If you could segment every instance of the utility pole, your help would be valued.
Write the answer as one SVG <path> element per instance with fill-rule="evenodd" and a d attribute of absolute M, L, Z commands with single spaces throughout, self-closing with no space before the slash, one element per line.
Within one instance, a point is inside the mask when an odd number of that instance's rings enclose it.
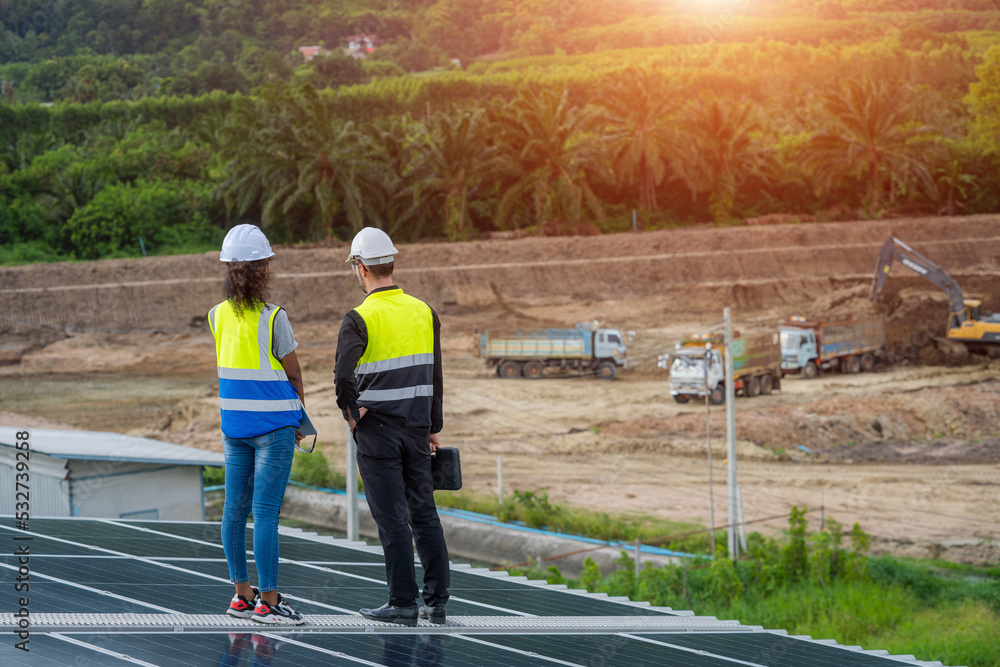
<path fill-rule="evenodd" d="M 725 307 L 724 312 L 725 379 L 725 393 L 727 444 L 727 471 L 728 475 L 727 484 L 729 506 L 728 517 L 728 543 L 729 557 L 734 560 L 739 557 L 738 528 L 739 517 L 738 504 L 736 448 L 734 403 L 735 399 L 733 352 L 733 335 L 730 307 Z"/>

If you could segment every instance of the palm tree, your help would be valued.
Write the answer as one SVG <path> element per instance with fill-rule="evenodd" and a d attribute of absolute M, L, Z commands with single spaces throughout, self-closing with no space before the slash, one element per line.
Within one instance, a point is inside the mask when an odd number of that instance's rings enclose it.
<path fill-rule="evenodd" d="M 225 176 L 219 187 L 219 193 L 231 213 L 235 211 L 242 215 L 256 206 L 263 206 L 282 185 L 298 178 L 289 156 L 276 150 L 276 135 L 283 131 L 286 136 L 289 127 L 284 115 L 291 104 L 289 89 L 277 85 L 264 88 L 257 98 L 238 98 L 218 133 L 220 157 L 226 161 Z M 290 240 L 296 240 L 293 229 L 286 218 L 285 224 Z M 261 223 L 265 228 L 274 223 L 271 216 L 262 216 Z"/>
<path fill-rule="evenodd" d="M 35 158 L 50 150 L 56 148 L 58 144 L 55 138 L 52 134 L 46 132 L 42 133 L 23 134 L 18 137 L 15 142 L 0 148 L 0 163 L 4 164 L 10 172 L 27 168 Z"/>
<path fill-rule="evenodd" d="M 233 109 L 221 133 L 223 154 L 230 160 L 227 166 L 228 177 L 222 188 L 227 206 L 244 213 L 256 204 L 261 206 L 262 223 L 269 226 L 279 215 L 286 216 L 300 208 L 314 209 L 326 238 L 332 237 L 335 218 L 342 210 L 352 233 L 366 225 L 363 207 L 363 181 L 376 171 L 370 145 L 352 122 L 336 117 L 331 107 L 307 85 L 296 95 L 286 88 L 276 86 L 264 91 L 258 100 L 247 101 Z M 293 230 L 286 220 L 290 235 Z"/>
<path fill-rule="evenodd" d="M 489 112 L 496 125 L 495 143 L 498 147 L 499 168 L 504 175 L 500 185 L 502 193 L 497 206 L 496 221 L 499 226 L 506 227 L 515 215 L 519 215 L 530 224 L 542 224 L 549 220 L 579 220 L 584 208 L 601 221 L 605 218 L 603 207 L 588 183 L 590 177 L 609 178 L 605 165 L 608 161 L 609 136 L 601 133 L 600 115 L 591 107 L 576 109 L 569 104 L 567 91 L 545 89 L 539 92 L 524 90 L 507 107 L 495 107 Z"/>
<path fill-rule="evenodd" d="M 418 160 L 415 154 L 418 139 L 424 128 L 423 123 L 412 119 L 408 113 L 401 116 L 396 115 L 380 117 L 362 129 L 371 148 L 373 165 L 379 177 L 370 179 L 365 208 L 367 214 L 374 220 L 384 221 L 388 232 L 393 238 L 406 237 L 414 241 L 420 238 L 430 218 L 428 210 L 413 205 L 413 196 L 408 185 Z"/>
<path fill-rule="evenodd" d="M 662 75 L 656 71 L 648 68 L 630 67 L 615 77 L 598 103 L 606 112 L 612 133 L 611 147 L 614 170 L 620 184 L 638 185 L 638 203 L 641 208 L 650 211 L 657 209 L 656 188 L 669 172 L 669 163 L 676 161 L 680 154 L 681 131 L 676 120 L 679 104 L 673 91 L 665 87 Z"/>
<path fill-rule="evenodd" d="M 76 210 L 82 208 L 94 198 L 105 186 L 105 177 L 98 173 L 92 173 L 87 167 L 77 164 L 64 171 L 54 175 L 46 191 L 38 196 L 38 202 L 45 210 L 50 221 L 60 225 L 70 218 Z"/>
<path fill-rule="evenodd" d="M 684 157 L 678 164 L 678 174 L 694 194 L 707 191 L 713 218 L 718 222 L 724 222 L 730 214 L 738 188 L 751 173 L 765 178 L 773 159 L 768 151 L 759 149 L 753 137 L 761 130 L 756 108 L 749 100 L 722 104 L 718 98 L 703 96 L 699 103 L 689 108 L 686 120 L 691 129 L 691 140 L 684 144 Z"/>
<path fill-rule="evenodd" d="M 900 82 L 876 82 L 866 79 L 861 82 L 846 80 L 839 91 L 826 95 L 823 106 L 828 120 L 828 126 L 815 134 L 802 149 L 802 164 L 813 173 L 818 188 L 828 190 L 836 183 L 850 176 L 864 178 L 866 184 L 865 209 L 873 214 L 885 209 L 895 196 L 895 184 L 916 178 L 931 193 L 935 188 L 926 158 L 921 153 L 933 131 L 931 127 L 913 122 L 912 106 L 908 89 Z M 886 195 L 886 183 L 893 189 Z"/>
<path fill-rule="evenodd" d="M 444 210 L 444 230 L 451 240 L 467 239 L 472 227 L 470 204 L 470 195 L 478 186 L 497 172 L 500 165 L 496 155 L 496 146 L 489 145 L 484 108 L 473 107 L 446 114 L 438 114 L 427 119 L 422 134 L 416 138 L 411 173 L 406 174 L 410 183 L 406 190 L 412 197 L 412 209 L 430 209 L 429 203 L 436 198 Z"/>

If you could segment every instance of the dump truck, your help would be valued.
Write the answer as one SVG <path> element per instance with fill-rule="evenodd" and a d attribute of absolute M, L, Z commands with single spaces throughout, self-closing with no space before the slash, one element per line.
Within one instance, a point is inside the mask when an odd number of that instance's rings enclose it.
<path fill-rule="evenodd" d="M 670 370 L 670 394 L 677 403 L 686 403 L 695 398 L 708 396 L 710 404 L 718 405 L 725 402 L 724 340 L 721 334 L 691 334 L 675 345 L 675 351 L 659 355 L 658 367 Z M 742 396 L 751 397 L 769 394 L 775 390 L 780 390 L 781 376 L 780 366 L 781 358 L 776 335 L 772 333 L 746 337 L 736 333 L 732 342 L 734 391 Z"/>
<path fill-rule="evenodd" d="M 875 315 L 861 317 L 843 316 L 826 320 L 815 319 L 811 320 L 801 316 L 790 317 L 780 326 L 779 333 L 781 348 L 781 368 L 783 375 L 801 373 L 802 377 L 809 379 L 817 377 L 821 371 L 837 369 L 847 374 L 873 370 L 877 358 L 884 353 L 885 333 L 883 317 Z"/>
<path fill-rule="evenodd" d="M 533 379 L 542 377 L 547 369 L 554 368 L 592 373 L 602 379 L 614 379 L 618 369 L 627 367 L 627 346 L 621 330 L 600 328 L 596 322 L 577 324 L 574 328 L 507 331 L 486 331 L 480 334 L 479 353 L 490 367 L 495 367 L 497 375 L 502 378 L 512 378 L 521 377 Z M 634 332 L 629 332 L 629 343 L 634 336 Z"/>

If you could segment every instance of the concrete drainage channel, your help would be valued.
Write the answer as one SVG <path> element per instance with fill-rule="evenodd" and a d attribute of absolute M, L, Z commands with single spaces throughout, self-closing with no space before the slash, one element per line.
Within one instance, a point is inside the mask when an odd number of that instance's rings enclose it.
<path fill-rule="evenodd" d="M 624 549 L 635 560 L 635 546 L 609 546 L 600 540 L 572 537 L 532 528 L 502 524 L 489 517 L 468 512 L 441 508 L 439 512 L 451 558 L 501 565 L 541 561 L 544 568 L 555 564 L 564 576 L 575 578 L 580 576 L 586 558 L 592 558 L 605 574 L 620 568 L 616 563 Z M 291 486 L 287 487 L 281 516 L 342 532 L 346 530 L 347 494 Z M 656 566 L 675 563 L 689 555 L 643 545 L 640 552 L 640 564 L 651 563 Z M 377 539 L 377 530 L 362 496 L 359 500 L 359 532 L 364 537 Z"/>

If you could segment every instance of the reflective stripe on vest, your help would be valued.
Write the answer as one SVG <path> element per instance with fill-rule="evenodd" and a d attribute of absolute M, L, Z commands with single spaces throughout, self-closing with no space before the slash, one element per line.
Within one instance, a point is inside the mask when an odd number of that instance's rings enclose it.
<path fill-rule="evenodd" d="M 270 304 L 259 310 L 246 311 L 242 317 L 236 314 L 230 303 L 226 301 L 214 307 L 209 314 L 209 324 L 216 341 L 222 432 L 230 438 L 245 438 L 258 436 L 286 426 L 298 426 L 301 420 L 301 403 L 280 362 L 273 354 L 272 349 L 274 319 L 280 309 Z"/>
<path fill-rule="evenodd" d="M 372 292 L 356 310 L 365 323 L 367 334 L 367 346 L 356 368 L 359 394 L 358 405 L 380 413 L 401 418 L 407 426 L 429 426 L 433 389 L 434 343 L 433 315 L 429 306 L 397 289 Z"/>

